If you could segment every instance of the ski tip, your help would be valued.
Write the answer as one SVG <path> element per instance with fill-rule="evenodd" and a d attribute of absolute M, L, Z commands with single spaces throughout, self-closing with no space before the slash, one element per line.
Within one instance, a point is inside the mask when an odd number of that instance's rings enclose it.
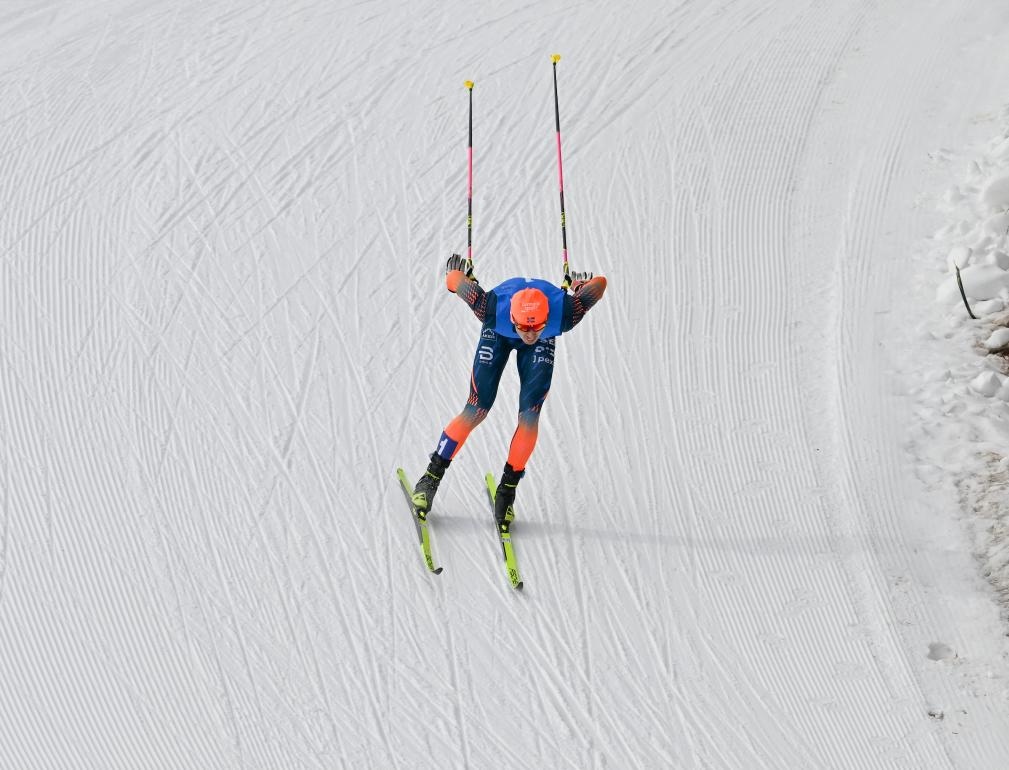
<path fill-rule="evenodd" d="M 474 82 L 470 80 L 465 80 L 464 84 L 467 89 L 472 90 L 474 86 Z"/>
<path fill-rule="evenodd" d="M 523 582 L 520 582 L 515 585 L 515 589 L 520 591 L 522 590 L 524 585 Z"/>
<path fill-rule="evenodd" d="M 439 575 L 443 572 L 443 568 L 441 567 L 435 568 L 437 569 L 432 570 L 434 575 Z"/>
<path fill-rule="evenodd" d="M 552 54 L 551 59 L 552 63 L 555 64 L 560 61 L 562 55 L 558 54 Z"/>

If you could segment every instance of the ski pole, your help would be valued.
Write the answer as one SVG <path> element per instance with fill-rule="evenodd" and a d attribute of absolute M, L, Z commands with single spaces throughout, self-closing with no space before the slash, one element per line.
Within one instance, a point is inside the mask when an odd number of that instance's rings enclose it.
<path fill-rule="evenodd" d="M 472 205 L 473 183 L 473 107 L 472 94 L 474 82 L 467 80 L 464 84 L 469 92 L 469 119 L 468 142 L 468 181 L 467 194 L 468 202 L 467 225 L 467 275 L 473 275 L 472 232 Z"/>
<path fill-rule="evenodd" d="M 566 235 L 566 220 L 564 200 L 562 157 L 558 91 L 557 86 L 557 64 L 561 57 L 558 53 L 551 56 L 553 67 L 553 77 L 555 104 L 556 141 L 557 145 L 558 165 L 560 192 L 560 205 L 561 215 L 560 219 L 562 236 L 563 258 L 563 268 L 564 278 L 562 286 L 565 290 L 571 286 Z"/>

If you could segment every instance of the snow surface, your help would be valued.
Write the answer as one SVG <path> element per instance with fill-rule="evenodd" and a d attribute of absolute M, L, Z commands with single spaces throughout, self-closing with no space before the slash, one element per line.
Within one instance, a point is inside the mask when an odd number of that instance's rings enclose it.
<path fill-rule="evenodd" d="M 7 1 L 1 15 L 0 267 L 0 768 L 1006 768 L 1009 755 L 1009 647 L 1002 610 L 1009 588 L 1006 335 L 1009 318 L 1009 109 L 1009 7 L 1003 1 L 500 3 L 490 12 L 462 2 Z M 465 79 L 476 81 L 474 234 L 477 272 L 486 287 L 517 273 L 561 279 L 550 54 L 558 52 L 571 267 L 606 274 L 610 290 L 581 326 L 563 339 L 536 450 L 519 492 L 515 535 L 526 591 L 509 589 L 481 488 L 482 473 L 500 470 L 513 428 L 518 379 L 508 372 L 494 410 L 451 467 L 432 516 L 440 577 L 424 571 L 393 471 L 401 463 L 417 476 L 444 425 L 464 404 L 478 324 L 442 284 L 444 257 L 465 246 Z M 952 271 L 960 266 L 977 321 L 967 318 Z"/>

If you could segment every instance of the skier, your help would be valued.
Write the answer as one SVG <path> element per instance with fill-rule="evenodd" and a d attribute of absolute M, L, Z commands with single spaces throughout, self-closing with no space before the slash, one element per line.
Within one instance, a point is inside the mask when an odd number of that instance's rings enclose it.
<path fill-rule="evenodd" d="M 573 295 L 546 281 L 518 277 L 507 280 L 489 291 L 484 291 L 462 257 L 454 253 L 446 262 L 446 286 L 464 301 L 483 324 L 471 375 L 469 397 L 463 410 L 444 430 L 426 471 L 414 487 L 413 502 L 418 517 L 426 519 L 439 485 L 451 461 L 459 451 L 473 429 L 483 421 L 494 403 L 502 374 L 512 351 L 516 351 L 521 386 L 517 426 L 496 494 L 495 517 L 500 530 L 507 532 L 513 519 L 516 489 L 537 440 L 539 415 L 550 387 L 553 372 L 556 337 L 572 329 L 601 298 L 607 286 L 606 277 L 585 273 L 571 273 Z"/>

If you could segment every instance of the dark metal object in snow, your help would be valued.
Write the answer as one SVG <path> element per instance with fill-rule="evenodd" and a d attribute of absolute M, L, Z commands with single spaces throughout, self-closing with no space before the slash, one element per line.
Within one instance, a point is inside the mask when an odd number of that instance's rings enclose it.
<path fill-rule="evenodd" d="M 977 320 L 970 307 L 967 299 L 961 278 L 959 266 L 954 265 L 956 273 L 957 281 L 960 293 L 964 304 L 971 319 Z"/>

